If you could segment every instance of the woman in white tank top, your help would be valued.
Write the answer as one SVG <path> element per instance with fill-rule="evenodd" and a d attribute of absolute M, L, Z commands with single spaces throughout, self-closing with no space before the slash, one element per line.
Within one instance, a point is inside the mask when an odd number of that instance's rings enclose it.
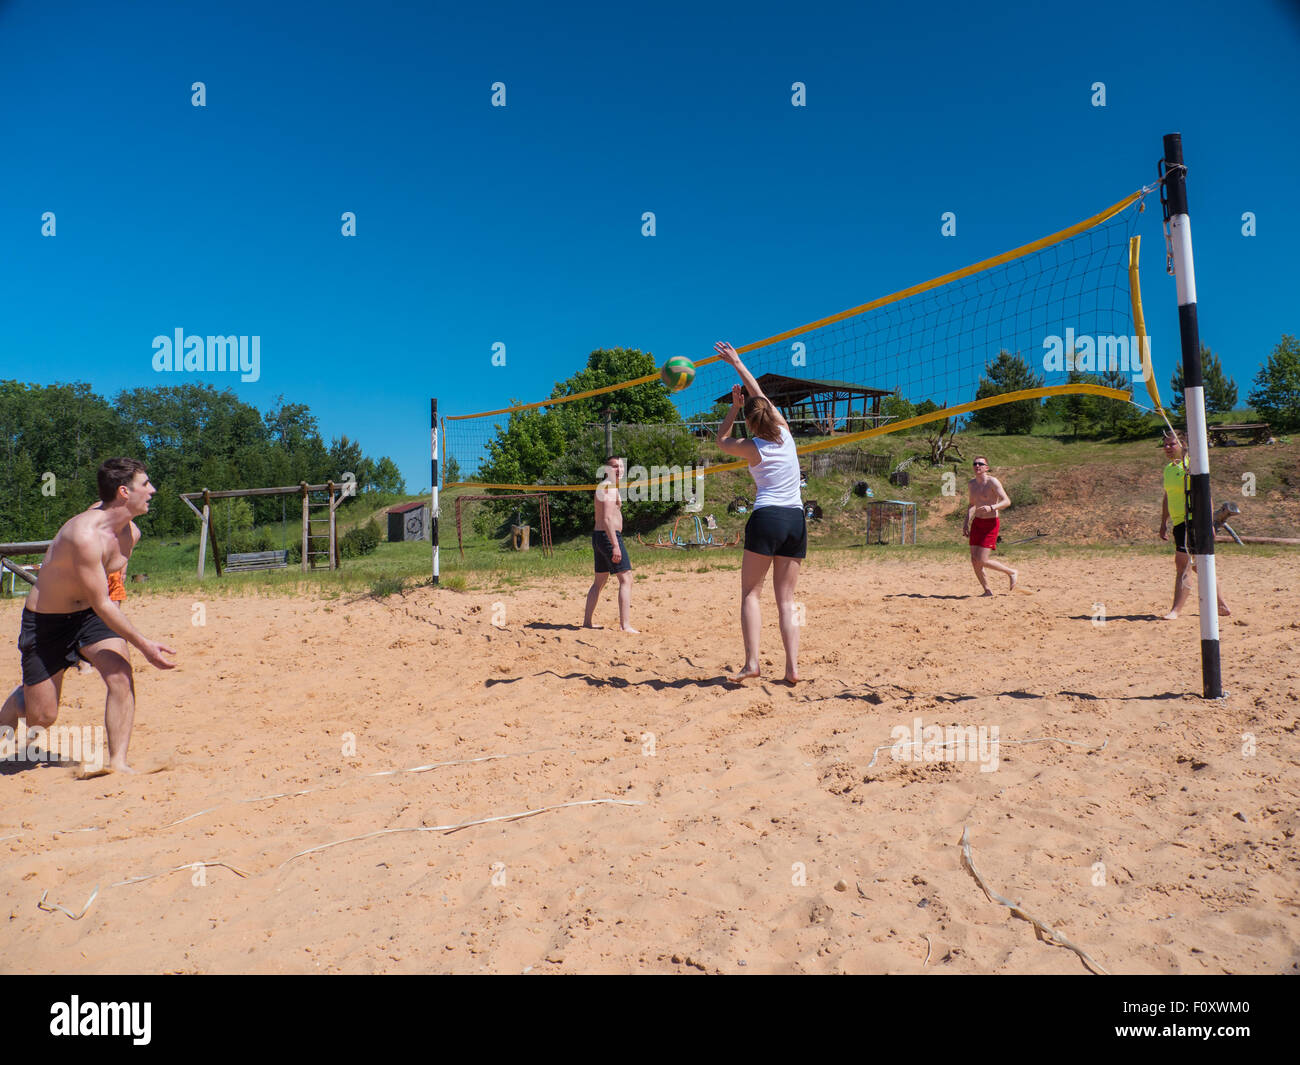
<path fill-rule="evenodd" d="M 746 460 L 757 487 L 754 508 L 746 526 L 742 573 L 741 625 L 745 652 L 744 668 L 732 679 L 737 681 L 759 677 L 760 594 L 768 569 L 773 568 L 773 581 L 785 654 L 785 682 L 794 685 L 799 679 L 797 662 L 799 630 L 795 620 L 794 597 L 801 563 L 807 550 L 806 520 L 800 490 L 799 460 L 788 423 L 767 397 L 730 343 L 720 342 L 714 346 L 721 358 L 736 369 L 744 385 L 733 385 L 731 407 L 718 432 L 718 445 L 723 451 Z M 751 439 L 741 440 L 731 436 L 732 426 L 743 408 L 745 420 Z"/>

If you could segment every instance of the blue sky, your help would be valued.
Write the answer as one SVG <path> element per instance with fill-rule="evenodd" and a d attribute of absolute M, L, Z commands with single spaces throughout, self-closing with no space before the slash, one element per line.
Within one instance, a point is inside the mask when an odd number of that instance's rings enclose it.
<path fill-rule="evenodd" d="M 884 4 L 597 4 L 75 3 L 0 0 L 0 376 L 43 383 L 83 380 L 108 396 L 123 388 L 218 378 L 156 374 L 151 339 L 174 331 L 261 336 L 260 380 L 220 380 L 263 411 L 280 395 L 311 406 L 327 439 L 344 433 L 398 462 L 412 492 L 428 486 L 428 397 L 452 414 L 542 398 L 596 347 L 627 346 L 700 358 L 719 337 L 746 343 L 989 256 L 1079 220 L 1153 179 L 1164 132 L 1181 131 L 1187 155 L 1202 334 L 1246 395 L 1256 370 L 1283 332 L 1297 333 L 1294 250 L 1300 239 L 1294 192 L 1300 167 L 1300 5 L 1264 0 L 1143 7 L 1129 3 Z M 1178 325 L 1173 281 L 1165 276 L 1158 210 L 1146 212 L 1143 293 L 1162 388 L 1172 371 Z M 942 212 L 957 212 L 958 237 L 940 236 Z M 340 236 L 342 212 L 356 212 L 358 236 Z M 791 107 L 792 82 L 807 84 L 807 107 Z M 641 212 L 656 212 L 657 235 L 641 236 Z M 56 212 L 57 237 L 41 237 L 44 211 Z M 491 107 L 492 83 L 505 82 L 507 107 Z M 507 344 L 507 366 L 491 366 L 492 343 Z M 191 106 L 192 82 L 206 83 L 206 107 Z M 1257 236 L 1241 236 L 1244 211 L 1257 214 Z M 1090 105 L 1094 81 L 1106 83 L 1106 107 Z"/>

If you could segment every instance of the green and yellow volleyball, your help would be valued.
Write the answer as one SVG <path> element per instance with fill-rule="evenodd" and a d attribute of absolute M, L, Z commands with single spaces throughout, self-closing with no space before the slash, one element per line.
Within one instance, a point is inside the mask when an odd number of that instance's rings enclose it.
<path fill-rule="evenodd" d="M 674 356 L 667 360 L 661 370 L 661 378 L 666 388 L 671 392 L 677 392 L 683 390 L 691 384 L 695 375 L 695 365 L 691 360 L 683 356 Z"/>

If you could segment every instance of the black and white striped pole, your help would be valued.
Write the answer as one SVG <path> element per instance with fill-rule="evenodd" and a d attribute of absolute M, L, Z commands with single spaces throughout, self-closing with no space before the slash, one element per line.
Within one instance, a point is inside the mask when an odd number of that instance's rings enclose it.
<path fill-rule="evenodd" d="M 1223 694 L 1220 667 L 1217 582 L 1216 578 L 1207 435 L 1194 268 L 1181 135 L 1173 133 L 1164 136 L 1164 175 L 1168 236 L 1177 290 L 1189 456 L 1191 510 L 1187 516 L 1188 546 L 1197 566 L 1201 643 L 1203 697 L 1216 699 Z"/>
<path fill-rule="evenodd" d="M 439 479 L 437 399 L 431 398 L 431 493 L 430 532 L 432 547 L 432 586 L 439 585 Z"/>

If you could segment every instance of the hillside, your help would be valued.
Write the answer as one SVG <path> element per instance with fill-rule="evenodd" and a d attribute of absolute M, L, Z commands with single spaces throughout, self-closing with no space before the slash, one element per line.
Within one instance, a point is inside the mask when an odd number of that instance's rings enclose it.
<path fill-rule="evenodd" d="M 934 467 L 922 458 L 908 466 L 910 483 L 907 487 L 890 486 L 886 475 L 835 471 L 810 478 L 803 497 L 822 506 L 824 518 L 811 524 L 811 541 L 832 547 L 862 541 L 868 500 L 852 493 L 854 484 L 865 480 L 877 500 L 898 499 L 917 504 L 917 540 L 924 545 L 958 541 L 972 458 L 984 454 L 1011 497 L 1012 507 L 1005 511 L 1001 530 L 1006 541 L 1043 534 L 1044 542 L 1086 546 L 1155 543 L 1160 516 L 1162 455 L 1154 438 L 1123 443 L 1078 441 L 1039 435 L 1010 437 L 964 433 L 957 438 L 963 460 Z M 1214 448 L 1211 452 L 1211 479 L 1216 505 L 1231 498 L 1243 512 L 1231 524 L 1242 535 L 1300 537 L 1300 440 L 1268 445 Z M 706 477 L 704 515 L 713 515 L 721 533 L 732 536 L 744 529 L 745 515 L 727 514 L 727 504 L 737 496 L 753 499 L 752 481 L 744 470 Z M 926 448 L 921 437 L 887 436 L 867 442 L 864 452 L 888 457 L 887 469 Z M 471 488 L 443 493 L 443 543 L 455 544 L 454 499 Z M 671 532 L 671 520 L 640 533 L 648 543 Z M 1245 474 L 1253 474 L 1254 496 L 1242 495 Z M 706 446 L 706 460 L 723 461 L 721 454 Z M 956 495 L 944 495 L 945 475 Z M 808 472 L 812 456 L 804 456 L 803 467 Z"/>

